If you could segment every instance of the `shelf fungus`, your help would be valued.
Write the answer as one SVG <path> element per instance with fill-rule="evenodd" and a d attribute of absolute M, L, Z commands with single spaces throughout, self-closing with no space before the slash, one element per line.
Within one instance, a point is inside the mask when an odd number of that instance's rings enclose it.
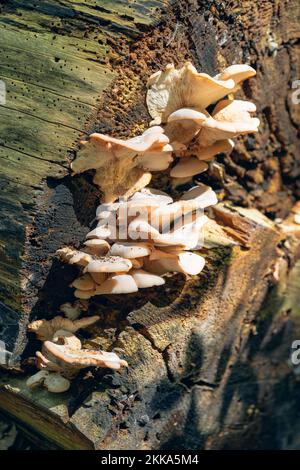
<path fill-rule="evenodd" d="M 98 316 L 87 317 L 74 321 L 58 316 L 50 320 L 38 320 L 31 323 L 28 328 L 29 332 L 34 332 L 39 340 L 43 341 L 42 350 L 36 352 L 36 364 L 40 371 L 27 379 L 27 386 L 30 388 L 41 386 L 45 387 L 49 392 L 56 393 L 61 393 L 68 390 L 72 379 L 76 376 L 80 369 L 91 367 L 105 367 L 117 370 L 127 365 L 126 361 L 121 359 L 113 352 L 108 352 L 84 349 L 79 338 L 74 333 L 80 329 L 90 325 L 98 321 Z"/>
<path fill-rule="evenodd" d="M 67 247 L 60 249 L 57 253 L 62 261 L 77 265 L 81 271 L 79 277 L 74 280 L 71 285 L 75 289 L 74 296 L 80 299 L 88 299 L 94 296 L 101 295 L 134 293 L 140 289 L 163 285 L 165 281 L 162 275 L 169 272 L 181 272 L 187 275 L 195 275 L 200 273 L 204 266 L 204 258 L 198 254 L 188 251 L 202 247 L 202 229 L 207 220 L 204 209 L 209 206 L 217 203 L 216 195 L 212 189 L 204 185 L 199 185 L 186 192 L 181 199 L 175 202 L 169 195 L 160 191 L 148 188 L 144 188 L 127 199 L 109 204 L 103 204 L 98 207 L 96 215 L 98 226 L 86 235 L 89 243 L 85 242 L 81 252 Z M 105 246 L 105 253 L 101 250 L 99 254 L 99 246 Z"/>
<path fill-rule="evenodd" d="M 153 120 L 152 125 L 163 125 L 165 133 L 169 139 L 169 143 L 174 150 L 173 156 L 179 157 L 179 160 L 170 171 L 170 176 L 185 183 L 189 178 L 204 171 L 208 168 L 208 162 L 217 154 L 230 152 L 234 146 L 232 139 L 240 135 L 258 132 L 259 120 L 251 116 L 256 110 L 255 104 L 247 101 L 235 100 L 233 96 L 240 88 L 243 81 L 255 75 L 255 70 L 250 66 L 243 64 L 232 65 L 213 77 L 203 73 L 199 73 L 191 63 L 187 63 L 181 68 L 176 70 L 173 64 L 167 65 L 164 71 L 159 71 L 153 74 L 148 81 L 147 104 L 149 112 Z M 206 108 L 211 105 L 215 105 L 211 115 Z M 180 150 L 180 145 L 184 145 Z"/>
<path fill-rule="evenodd" d="M 170 146 L 168 137 L 164 133 L 163 127 L 155 126 L 148 129 L 141 135 L 130 139 L 126 141 L 100 134 L 95 133 L 90 135 L 88 141 L 81 141 L 81 149 L 78 151 L 76 159 L 70 164 L 74 174 L 81 173 L 87 170 L 92 169 L 96 170 L 94 178 L 94 183 L 100 187 L 104 194 L 104 202 L 111 202 L 115 200 L 120 196 L 128 196 L 141 189 L 147 185 L 151 179 L 151 171 L 161 171 L 167 169 L 172 161 L 172 154 L 173 148 Z"/>

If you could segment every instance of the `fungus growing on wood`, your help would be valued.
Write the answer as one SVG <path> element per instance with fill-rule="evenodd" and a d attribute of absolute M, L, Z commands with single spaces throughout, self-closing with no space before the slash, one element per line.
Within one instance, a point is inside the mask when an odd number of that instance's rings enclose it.
<path fill-rule="evenodd" d="M 169 144 L 169 140 L 162 127 L 156 126 L 148 129 L 141 135 L 125 141 L 104 135 L 95 133 L 90 135 L 88 141 L 81 142 L 81 149 L 78 151 L 77 156 L 71 165 L 74 174 L 81 173 L 90 169 L 95 169 L 94 183 L 100 186 L 104 194 L 104 202 L 112 202 L 120 196 L 126 196 L 130 195 L 144 187 L 150 182 L 151 176 L 150 171 L 161 171 L 167 169 L 172 160 L 172 148 Z"/>
<path fill-rule="evenodd" d="M 175 156 L 180 157 L 180 161 L 171 169 L 170 175 L 183 181 L 206 170 L 208 166 L 206 163 L 219 153 L 230 152 L 235 144 L 231 139 L 240 135 L 257 132 L 259 124 L 259 120 L 250 116 L 256 109 L 255 105 L 248 101 L 234 100 L 233 96 L 240 88 L 243 81 L 255 75 L 255 70 L 250 66 L 243 64 L 232 65 L 213 77 L 203 73 L 199 73 L 191 63 L 187 63 L 181 68 L 176 70 L 173 64 L 168 64 L 164 71 L 157 72 L 151 76 L 148 82 L 147 103 L 149 112 L 153 120 L 151 124 L 165 124 L 165 132 L 173 149 L 180 143 L 186 146 L 174 152 Z M 207 110 L 208 105 L 216 104 L 211 116 Z M 223 99 L 229 94 L 230 99 Z"/>
<path fill-rule="evenodd" d="M 37 338 L 43 341 L 42 351 L 36 351 L 36 364 L 40 371 L 27 379 L 27 387 L 33 388 L 39 385 L 44 386 L 49 392 L 56 393 L 61 393 L 67 391 L 70 386 L 70 379 L 74 378 L 80 369 L 92 366 L 97 367 L 107 367 L 113 369 L 119 369 L 123 366 L 127 366 L 127 362 L 121 359 L 114 352 L 108 352 L 83 349 L 80 339 L 76 337 L 74 333 L 79 329 L 90 325 L 96 322 L 100 318 L 97 316 L 89 317 L 74 321 L 58 316 L 50 320 L 38 320 L 31 323 L 28 328 L 30 332 L 35 332 Z"/>
<path fill-rule="evenodd" d="M 36 320 L 29 324 L 28 327 L 29 332 L 35 333 L 38 339 L 42 341 L 52 339 L 56 331 L 61 330 L 66 330 L 72 333 L 74 333 L 80 329 L 91 325 L 98 321 L 100 317 L 96 316 L 86 317 L 72 321 L 67 318 L 64 318 L 60 316 L 57 316 L 50 320 Z"/>
<path fill-rule="evenodd" d="M 206 207 L 217 203 L 216 195 L 212 189 L 204 185 L 199 185 L 186 192 L 179 201 L 173 202 L 172 198 L 163 192 L 146 188 L 126 199 L 116 203 L 101 205 L 97 210 L 97 216 L 103 224 L 104 219 L 110 225 L 114 220 L 116 227 L 110 229 L 114 234 L 113 238 L 107 237 L 106 242 L 110 247 L 105 256 L 90 255 L 92 259 L 83 267 L 82 260 L 85 256 L 79 257 L 77 251 L 78 265 L 84 274 L 75 279 L 71 285 L 75 289 L 74 296 L 82 298 L 88 298 L 98 295 L 123 294 L 134 293 L 139 289 L 162 285 L 165 281 L 161 275 L 170 272 L 180 272 L 190 275 L 199 274 L 204 265 L 204 257 L 186 250 L 197 248 L 201 237 L 203 227 L 207 219 L 203 212 Z M 57 251 L 63 262 L 74 259 L 70 248 Z M 98 240 L 98 233 L 96 229 L 88 233 L 89 241 Z M 102 229 L 107 230 L 106 225 L 101 225 Z M 108 215 L 114 215 L 111 220 Z"/>

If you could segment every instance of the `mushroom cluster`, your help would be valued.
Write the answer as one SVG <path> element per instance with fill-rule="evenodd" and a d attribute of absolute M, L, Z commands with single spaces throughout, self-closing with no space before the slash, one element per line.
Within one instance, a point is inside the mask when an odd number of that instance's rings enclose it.
<path fill-rule="evenodd" d="M 195 67 L 189 62 L 177 70 L 172 63 L 167 65 L 164 71 L 158 71 L 149 78 L 146 102 L 150 114 L 153 119 L 148 129 L 141 135 L 125 141 L 97 133 L 90 134 L 89 139 L 81 142 L 81 148 L 71 165 L 74 175 L 90 169 L 95 169 L 94 183 L 100 187 L 104 195 L 103 202 L 112 202 L 121 197 L 128 197 L 148 185 L 151 179 L 151 172 L 167 170 L 176 156 L 180 160 L 170 169 L 170 176 L 182 182 L 208 169 L 208 163 L 216 154 L 230 152 L 234 145 L 232 139 L 240 135 L 257 132 L 260 120 L 251 116 L 256 110 L 255 105 L 248 101 L 236 100 L 232 97 L 240 89 L 242 82 L 256 74 L 252 67 L 242 64 L 233 65 L 213 77 L 205 73 L 198 73 Z M 215 105 L 211 115 L 206 109 L 211 105 Z"/>
<path fill-rule="evenodd" d="M 170 175 L 175 178 L 189 178 L 208 169 L 208 163 L 216 154 L 230 152 L 234 145 L 232 139 L 240 135 L 258 132 L 259 120 L 251 115 L 256 111 L 256 107 L 252 102 L 239 100 L 235 100 L 233 96 L 240 88 L 243 81 L 255 75 L 256 71 L 252 67 L 242 64 L 232 65 L 216 76 L 212 77 L 204 73 L 198 73 L 195 67 L 190 63 L 186 63 L 183 67 L 177 70 L 172 63 L 167 65 L 164 71 L 153 73 L 148 82 L 147 103 L 149 112 L 153 120 L 152 125 L 165 124 L 164 132 L 169 139 L 169 143 L 174 150 L 177 157 L 181 157 L 179 161 L 170 171 Z M 208 112 L 206 107 L 215 104 L 211 116 Z"/>
<path fill-rule="evenodd" d="M 87 234 L 83 247 L 79 250 L 67 247 L 56 251 L 62 261 L 79 267 L 80 275 L 71 283 L 77 300 L 72 304 L 67 302 L 60 307 L 67 318 L 56 317 L 49 321 L 39 320 L 30 324 L 29 328 L 43 342 L 42 350 L 36 353 L 39 372 L 28 379 L 28 387 L 42 385 L 52 392 L 63 392 L 69 388 L 71 379 L 83 368 L 91 366 L 119 369 L 128 364 L 114 353 L 84 349 L 75 334 L 78 329 L 96 322 L 98 317 L 88 317 L 77 319 L 82 310 L 87 310 L 88 299 L 94 296 L 112 294 L 126 294 L 165 283 L 164 274 L 172 272 L 180 272 L 186 275 L 198 275 L 206 263 L 203 257 L 191 251 L 203 246 L 203 227 L 208 220 L 203 209 L 218 202 L 214 190 L 200 183 L 188 191 L 176 202 L 167 194 L 157 190 L 146 188 L 151 180 L 151 172 L 170 170 L 170 176 L 182 182 L 206 170 L 211 159 L 217 154 L 231 151 L 234 145 L 232 139 L 240 135 L 258 131 L 259 120 L 251 115 L 257 109 L 253 103 L 234 99 L 233 95 L 237 92 L 244 80 L 255 75 L 256 71 L 247 65 L 233 65 L 214 77 L 198 72 L 191 63 L 187 63 L 181 68 L 176 70 L 173 64 L 167 65 L 164 71 L 157 72 L 149 78 L 146 102 L 153 121 L 143 134 L 125 141 L 97 133 L 90 135 L 88 140 L 81 141 L 81 147 L 71 165 L 74 175 L 90 169 L 95 170 L 94 181 L 102 190 L 103 200 L 96 213 L 97 226 Z M 211 115 L 207 108 L 214 105 Z"/>
<path fill-rule="evenodd" d="M 50 320 L 38 320 L 30 323 L 28 330 L 35 333 L 38 339 L 43 342 L 42 351 L 37 351 L 36 354 L 37 359 L 36 363 L 40 371 L 27 379 L 27 386 L 33 388 L 39 385 L 43 385 L 48 391 L 55 393 L 61 393 L 67 391 L 70 386 L 70 379 L 74 378 L 81 369 L 93 366 L 96 367 L 106 367 L 117 370 L 123 366 L 127 366 L 127 362 L 121 359 L 114 352 L 108 352 L 83 349 L 80 339 L 74 334 L 78 330 L 88 326 L 98 321 L 99 317 L 97 316 L 86 317 L 79 320 L 72 321 L 61 316 L 57 316 Z"/>
<path fill-rule="evenodd" d="M 96 295 L 109 294 L 125 294 L 135 292 L 139 289 L 162 285 L 165 281 L 162 275 L 169 272 L 181 272 L 187 275 L 196 275 L 204 268 L 204 257 L 190 251 L 200 246 L 202 229 L 207 220 L 204 209 L 209 206 L 217 203 L 216 195 L 212 189 L 204 185 L 199 185 L 186 192 L 181 199 L 175 202 L 167 194 L 157 190 L 146 188 L 136 193 L 126 200 L 100 205 L 97 210 L 96 217 L 98 221 L 97 227 L 88 233 L 82 250 L 75 250 L 67 247 L 60 249 L 57 253 L 63 261 L 80 267 L 82 271 L 81 275 L 70 285 L 75 288 L 74 296 L 80 299 L 88 299 Z"/>

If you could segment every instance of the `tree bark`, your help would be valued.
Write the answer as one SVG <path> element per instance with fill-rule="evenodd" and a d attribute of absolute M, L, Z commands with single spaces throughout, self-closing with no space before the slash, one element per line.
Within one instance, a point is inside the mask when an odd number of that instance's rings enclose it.
<path fill-rule="evenodd" d="M 0 407 L 29 429 L 62 448 L 142 449 L 283 448 L 299 446 L 299 384 L 295 368 L 288 362 L 292 341 L 300 337 L 298 294 L 296 288 L 300 275 L 297 231 L 288 235 L 275 224 L 275 218 L 286 218 L 299 195 L 299 138 L 300 108 L 291 102 L 292 82 L 300 77 L 299 50 L 299 4 L 296 0 L 223 2 L 187 0 L 170 4 L 160 1 L 125 2 L 114 1 L 104 8 L 103 2 L 49 1 L 37 5 L 32 1 L 0 1 L 1 26 L 1 77 L 7 88 L 7 104 L 1 107 L 1 205 L 0 262 L 1 338 L 8 352 L 1 365 L 10 370 L 1 376 Z M 144 102 L 146 80 L 150 74 L 170 62 L 180 64 L 191 59 L 199 70 L 212 74 L 232 63 L 247 62 L 256 68 L 258 76 L 247 83 L 240 94 L 256 103 L 262 124 L 258 136 L 242 138 L 231 155 L 218 157 L 202 180 L 217 190 L 221 203 L 212 214 L 238 244 L 234 246 L 218 243 L 205 253 L 208 262 L 204 273 L 186 282 L 179 274 L 170 278 L 163 288 L 124 297 L 107 298 L 92 303 L 91 312 L 101 316 L 100 323 L 81 334 L 85 345 L 106 349 L 121 348 L 130 365 L 129 370 L 113 374 L 100 370 L 78 376 L 69 393 L 54 397 L 43 390 L 26 390 L 25 381 L 31 370 L 28 361 L 39 344 L 25 334 L 28 321 L 33 318 L 53 318 L 61 304 L 73 298 L 69 285 L 76 274 L 71 267 L 62 265 L 53 258 L 56 249 L 65 245 L 78 246 L 89 230 L 100 194 L 92 184 L 90 175 L 71 178 L 68 167 L 77 144 L 83 134 L 98 130 L 120 137 L 134 135 L 145 128 L 150 121 Z M 154 186 L 173 192 L 166 175 L 154 178 Z"/>

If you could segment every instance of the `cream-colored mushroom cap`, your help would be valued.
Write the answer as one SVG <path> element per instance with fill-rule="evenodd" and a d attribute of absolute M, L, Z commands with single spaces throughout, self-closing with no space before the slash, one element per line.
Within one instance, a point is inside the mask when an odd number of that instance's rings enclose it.
<path fill-rule="evenodd" d="M 207 118 L 206 114 L 200 112 L 194 109 L 190 108 L 182 108 L 180 109 L 175 111 L 169 115 L 168 119 L 168 123 L 177 121 L 186 120 L 193 121 L 201 125 Z"/>
<path fill-rule="evenodd" d="M 196 146 L 192 146 L 191 150 L 187 152 L 187 156 L 192 155 L 196 156 L 199 160 L 203 160 L 208 161 L 210 160 L 215 156 L 220 153 L 225 153 L 230 152 L 234 148 L 234 144 L 233 140 L 229 139 L 224 139 L 226 140 L 221 140 L 217 141 L 211 145 L 207 146 L 200 146 L 201 142 L 197 142 Z"/>
<path fill-rule="evenodd" d="M 210 187 L 203 184 L 198 184 L 200 185 L 195 186 L 184 193 L 182 197 L 181 196 L 181 201 L 192 201 L 194 205 L 198 207 L 203 209 L 209 206 L 217 204 L 218 200 L 216 194 Z"/>
<path fill-rule="evenodd" d="M 149 244 L 143 243 L 139 243 L 126 242 L 122 243 L 115 243 L 111 246 L 110 253 L 113 256 L 118 256 L 129 259 L 137 258 L 147 256 L 151 253 L 151 248 Z"/>
<path fill-rule="evenodd" d="M 120 359 L 116 354 L 102 351 L 89 350 L 85 349 L 77 350 L 64 345 L 59 345 L 50 341 L 46 341 L 44 344 L 44 350 L 66 367 L 68 366 L 79 369 L 91 366 L 107 367 L 118 370 L 123 366 L 127 366 L 128 365 L 126 361 Z"/>
<path fill-rule="evenodd" d="M 70 264 L 73 264 L 81 266 L 85 266 L 93 259 L 91 255 L 83 252 L 66 247 L 61 249 L 57 250 L 56 254 L 62 259 L 62 261 L 66 262 Z"/>
<path fill-rule="evenodd" d="M 50 373 L 46 370 L 41 370 L 35 374 L 31 376 L 27 379 L 26 384 L 29 388 L 33 388 L 43 384 L 45 379 L 49 374 Z"/>
<path fill-rule="evenodd" d="M 136 204 L 145 204 L 151 206 L 157 206 L 157 207 L 161 205 L 166 204 L 173 202 L 173 199 L 166 193 L 162 191 L 152 188 L 145 188 L 140 191 L 135 193 L 130 199 L 127 203 L 128 206 L 133 206 Z"/>
<path fill-rule="evenodd" d="M 105 240 L 96 238 L 92 238 L 84 242 L 85 250 L 89 250 L 89 253 L 94 254 L 98 256 L 102 256 L 106 254 L 109 251 L 110 247 L 109 243 Z"/>
<path fill-rule="evenodd" d="M 212 116 L 202 123 L 202 128 L 198 137 L 200 145 L 210 145 L 217 141 L 235 137 L 241 134 L 253 133 L 257 132 L 260 122 L 258 118 L 253 118 L 250 113 L 256 112 L 256 107 L 252 102 L 237 100 L 223 100 L 217 104 Z"/>
<path fill-rule="evenodd" d="M 60 374 L 56 373 L 50 373 L 45 379 L 43 384 L 44 386 L 49 392 L 54 393 L 61 393 L 65 392 L 70 388 L 71 382 L 67 379 L 61 376 Z"/>
<path fill-rule="evenodd" d="M 37 335 L 37 338 L 43 341 L 48 340 L 52 340 L 54 333 L 59 330 L 63 329 L 74 333 L 78 330 L 86 327 L 98 321 L 100 317 L 96 315 L 94 316 L 86 317 L 79 319 L 73 321 L 68 319 L 61 316 L 57 316 L 50 320 L 45 320 L 45 319 L 33 321 L 28 326 L 28 331 L 33 332 Z"/>
<path fill-rule="evenodd" d="M 128 274 L 120 274 L 118 275 L 114 275 L 112 276 L 99 286 L 96 288 L 95 295 L 110 294 L 125 294 L 139 291 L 136 283 L 132 276 Z"/>
<path fill-rule="evenodd" d="M 191 157 L 187 158 L 183 158 L 174 166 L 170 172 L 170 176 L 178 178 L 179 177 L 181 178 L 190 177 L 203 172 L 207 170 L 208 169 L 208 165 L 206 162 L 202 161 L 195 157 Z"/>
<path fill-rule="evenodd" d="M 186 63 L 181 69 L 176 70 L 173 64 L 167 65 L 164 71 L 157 72 L 151 76 L 148 82 L 148 90 L 146 99 L 149 112 L 154 121 L 152 123 L 159 124 L 162 122 L 166 122 L 170 114 L 182 108 L 194 108 L 200 111 L 204 110 L 207 106 L 217 101 L 225 96 L 233 90 L 235 86 L 235 82 L 231 79 L 225 80 L 219 80 L 204 73 L 198 73 L 194 66 L 190 63 Z"/>
<path fill-rule="evenodd" d="M 181 272 L 185 274 L 191 275 L 195 275 L 199 274 L 202 270 L 205 264 L 205 259 L 199 255 L 189 252 L 181 252 L 178 256 L 163 258 L 158 260 L 148 261 L 146 264 L 146 268 L 155 273 L 159 274 L 163 274 L 169 272 Z"/>
<path fill-rule="evenodd" d="M 159 286 L 165 284 L 165 280 L 161 277 L 143 270 L 141 269 L 135 269 L 137 270 L 132 270 L 130 274 L 131 274 L 139 289 L 140 288 L 147 288 L 155 286 Z"/>
<path fill-rule="evenodd" d="M 121 272 L 127 272 L 132 268 L 132 264 L 130 260 L 124 259 L 118 256 L 109 256 L 103 257 L 92 261 L 86 266 L 84 270 L 85 272 L 98 273 L 104 272 L 108 273 Z"/>
<path fill-rule="evenodd" d="M 235 64 L 228 67 L 223 71 L 215 76 L 214 78 L 218 80 L 222 80 L 233 79 L 236 85 L 243 81 L 256 75 L 256 71 L 250 66 L 246 64 Z"/>
<path fill-rule="evenodd" d="M 76 279 L 71 283 L 71 287 L 84 291 L 88 291 L 94 289 L 95 285 L 93 280 L 90 275 L 86 274 L 82 276 L 81 276 Z"/>
<path fill-rule="evenodd" d="M 87 234 L 86 237 L 87 239 L 91 239 L 95 238 L 104 240 L 111 237 L 112 233 L 111 229 L 107 226 L 102 225 L 98 226 Z"/>

